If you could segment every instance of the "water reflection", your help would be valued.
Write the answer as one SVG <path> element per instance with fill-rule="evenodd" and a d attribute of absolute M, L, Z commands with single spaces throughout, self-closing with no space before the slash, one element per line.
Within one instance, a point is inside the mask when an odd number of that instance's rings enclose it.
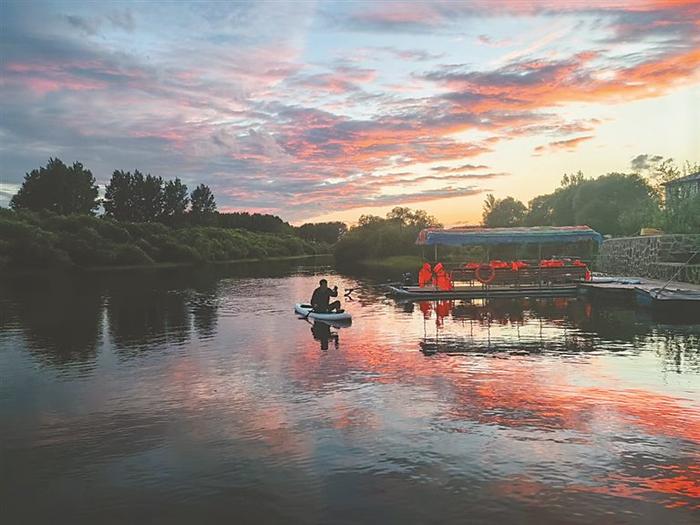
<path fill-rule="evenodd" d="M 580 298 L 549 298 L 545 299 L 502 299 L 463 301 L 420 302 L 416 303 L 425 321 L 433 321 L 433 328 L 425 322 L 423 339 L 420 343 L 421 350 L 427 354 L 442 352 L 448 353 L 493 351 L 523 353 L 535 353 L 549 351 L 578 353 L 600 351 L 612 352 L 638 350 L 654 347 L 668 355 L 678 364 L 683 360 L 697 368 L 700 343 L 700 327 L 686 324 L 666 325 L 653 323 L 647 313 L 629 306 L 593 302 Z"/>
<path fill-rule="evenodd" d="M 27 349 L 46 363 L 58 366 L 73 362 L 88 363 L 95 359 L 98 344 L 101 338 L 102 312 L 102 297 L 96 288 L 79 279 L 48 275 L 49 276 L 21 277 L 0 283 L 0 330 L 4 332 L 19 332 L 27 341 Z"/>
<path fill-rule="evenodd" d="M 290 308 L 333 268 L 310 265 L 229 274 L 223 269 L 101 275 L 55 283 L 53 291 L 18 281 L 0 288 L 0 373 L 0 409 L 2 469 L 0 492 L 6 514 L 41 523 L 58 513 L 68 522 L 141 521 L 143 511 L 167 517 L 170 523 L 191 523 L 204 513 L 214 519 L 289 523 L 370 522 L 420 522 L 460 520 L 467 513 L 477 522 L 663 522 L 692 523 L 700 494 L 697 450 L 700 445 L 699 325 L 662 323 L 626 305 L 607 305 L 580 299 L 402 303 L 388 300 L 370 280 L 335 276 L 341 288 L 357 288 L 345 305 L 356 319 L 350 329 L 297 319 Z M 40 318 L 57 314 L 60 324 Z M 65 374 L 77 367 L 82 375 Z"/>
<path fill-rule="evenodd" d="M 311 327 L 311 332 L 314 339 L 320 342 L 321 350 L 328 350 L 330 340 L 334 343 L 336 350 L 338 347 L 339 341 L 339 337 L 338 333 L 331 330 L 331 325 L 325 322 L 316 320 L 313 323 Z"/>

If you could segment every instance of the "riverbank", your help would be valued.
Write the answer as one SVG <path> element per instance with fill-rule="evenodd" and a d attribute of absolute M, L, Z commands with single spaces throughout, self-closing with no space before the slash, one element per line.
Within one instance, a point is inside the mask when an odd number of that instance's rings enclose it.
<path fill-rule="evenodd" d="M 420 256 L 408 255 L 402 255 L 398 256 L 392 256 L 381 258 L 360 260 L 357 264 L 371 269 L 384 270 L 389 270 L 402 273 L 407 272 L 411 272 L 416 273 L 420 268 L 424 261 Z"/>
<path fill-rule="evenodd" d="M 205 266 L 223 266 L 231 264 L 241 264 L 268 263 L 290 261 L 313 259 L 327 259 L 330 263 L 332 260 L 332 254 L 328 253 L 321 253 L 317 254 L 284 256 L 278 256 L 262 258 L 246 258 L 204 262 L 202 263 L 191 262 L 171 263 L 157 263 L 142 265 L 101 266 L 77 268 L 80 270 L 93 273 L 98 272 L 125 271 L 138 270 L 178 268 L 191 268 Z"/>
<path fill-rule="evenodd" d="M 41 213 L 0 210 L 0 269 L 102 268 L 106 269 L 181 266 L 238 261 L 268 260 L 280 257 L 299 257 L 330 253 L 330 246 L 324 243 L 308 241 L 290 234 L 261 233 L 242 229 L 205 226 L 172 227 L 159 223 L 131 223 L 84 215 L 62 216 L 46 212 Z"/>

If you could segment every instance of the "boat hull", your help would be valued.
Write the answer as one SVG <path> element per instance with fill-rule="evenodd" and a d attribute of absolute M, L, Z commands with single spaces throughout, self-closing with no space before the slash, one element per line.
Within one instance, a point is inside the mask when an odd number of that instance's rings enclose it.
<path fill-rule="evenodd" d="M 347 312 L 337 313 L 323 313 L 313 312 L 313 308 L 310 304 L 300 303 L 296 303 L 294 307 L 295 313 L 306 318 L 323 321 L 332 322 L 349 322 L 352 318 L 351 314 Z"/>

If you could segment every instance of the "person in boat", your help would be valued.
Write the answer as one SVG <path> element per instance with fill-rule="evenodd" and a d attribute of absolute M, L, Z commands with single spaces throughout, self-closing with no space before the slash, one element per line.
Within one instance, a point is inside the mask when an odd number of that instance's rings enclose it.
<path fill-rule="evenodd" d="M 337 300 L 330 303 L 330 297 L 338 297 L 338 287 L 336 286 L 332 289 L 328 287 L 327 279 L 321 279 L 319 282 L 319 287 L 314 290 L 310 303 L 311 303 L 314 312 L 321 313 L 335 312 L 339 313 L 343 312 L 340 301 Z"/>

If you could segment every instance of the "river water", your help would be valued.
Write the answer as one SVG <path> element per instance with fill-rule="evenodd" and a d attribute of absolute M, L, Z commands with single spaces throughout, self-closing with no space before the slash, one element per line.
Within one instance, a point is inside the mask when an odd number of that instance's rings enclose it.
<path fill-rule="evenodd" d="M 659 320 L 626 304 L 597 303 L 576 299 L 400 304 L 383 296 L 374 278 L 344 275 L 317 261 L 65 276 L 20 276 L 3 279 L 0 288 L 0 516 L 3 523 L 406 523 L 697 523 L 700 515 L 700 325 Z M 291 305 L 308 297 L 322 275 L 344 290 L 356 288 L 344 305 L 354 316 L 352 327 L 332 328 L 296 318 Z"/>

